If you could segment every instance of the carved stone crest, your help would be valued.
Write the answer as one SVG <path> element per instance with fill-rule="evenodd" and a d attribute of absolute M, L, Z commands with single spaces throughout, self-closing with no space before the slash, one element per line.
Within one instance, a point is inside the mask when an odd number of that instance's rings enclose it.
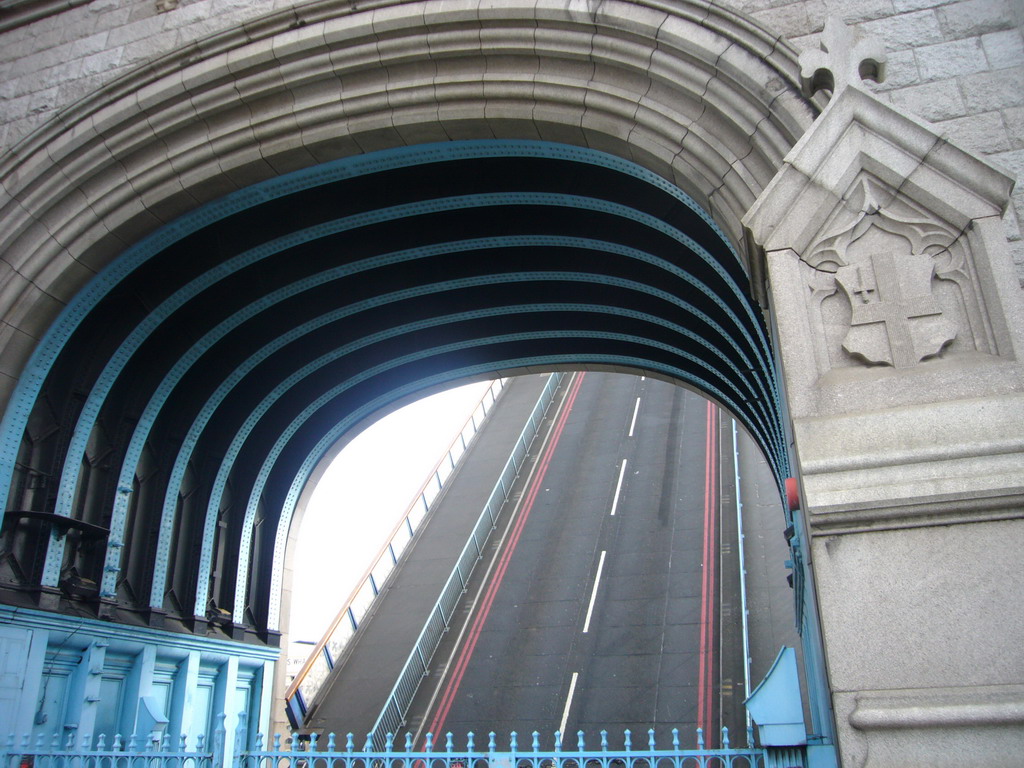
<path fill-rule="evenodd" d="M 897 368 L 908 368 L 938 353 L 956 337 L 956 326 L 944 317 L 940 306 L 933 295 L 931 284 L 934 268 L 931 257 L 923 254 L 898 255 L 891 253 L 875 253 L 867 262 L 842 267 L 836 271 L 836 280 L 845 292 L 851 304 L 850 328 L 842 345 L 847 352 L 870 363 L 891 365 Z"/>

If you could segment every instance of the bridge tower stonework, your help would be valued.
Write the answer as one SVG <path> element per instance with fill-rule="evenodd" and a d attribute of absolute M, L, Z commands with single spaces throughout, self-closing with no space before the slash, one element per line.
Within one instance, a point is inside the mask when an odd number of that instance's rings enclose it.
<path fill-rule="evenodd" d="M 1014 181 L 1004 172 L 958 148 L 932 127 L 884 103 L 864 88 L 859 73 L 884 71 L 884 52 L 830 19 L 821 48 L 802 55 L 804 83 L 810 93 L 823 80 L 832 93 L 828 106 L 787 157 L 783 167 L 744 219 L 764 251 L 783 368 L 834 705 L 845 764 L 898 765 L 963 763 L 981 748 L 1008 755 L 1021 753 L 1021 661 L 1017 641 L 1024 627 L 1015 597 L 1024 586 L 1020 567 L 1024 416 L 1024 312 L 1006 248 L 1001 219 Z"/>
<path fill-rule="evenodd" d="M 1024 753 L 1024 5 L 1019 0 L 12 0 L 0 4 L 0 491 L 6 496 L 0 588 L 5 657 L 27 659 L 0 691 L 0 726 L 30 730 L 45 705 L 44 673 L 69 685 L 49 688 L 54 710 L 90 726 L 130 727 L 145 710 L 167 708 L 168 733 L 209 723 L 202 706 L 265 726 L 280 635 L 287 632 L 287 556 L 302 498 L 285 513 L 255 486 L 266 450 L 253 449 L 222 473 L 182 450 L 186 427 L 150 415 L 207 351 L 185 345 L 149 385 L 148 399 L 117 378 L 150 334 L 178 308 L 138 283 L 122 298 L 139 313 L 127 329 L 117 311 L 96 317 L 81 309 L 118 290 L 143 261 L 126 268 L 123 253 L 156 252 L 192 233 L 186 223 L 229 217 L 227 201 L 260 197 L 278 179 L 310 184 L 328 164 L 455 141 L 532 142 L 600 151 L 682 189 L 730 245 L 775 335 L 837 735 L 843 766 L 1017 765 Z M 90 366 L 89 347 L 53 374 L 62 342 L 91 319 L 99 350 L 110 360 Z M 139 700 L 106 715 L 95 706 L 100 685 L 121 685 Z M 217 331 L 196 311 L 163 346 Z M 192 275 L 187 249 L 154 282 Z M 173 402 L 206 414 L 199 384 Z M 218 462 L 229 451 L 215 439 L 211 453 Z M 99 344 L 108 328 L 125 342 Z"/>

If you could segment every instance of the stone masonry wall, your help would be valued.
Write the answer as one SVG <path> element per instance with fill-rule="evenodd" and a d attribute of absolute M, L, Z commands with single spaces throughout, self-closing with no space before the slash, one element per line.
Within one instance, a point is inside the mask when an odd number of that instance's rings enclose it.
<path fill-rule="evenodd" d="M 883 39 L 889 52 L 888 80 L 876 89 L 895 105 L 935 124 L 958 145 L 987 157 L 1024 180 L 1024 0 L 719 0 L 721 5 L 730 5 L 787 39 L 800 51 L 816 46 L 827 15 L 835 13 L 864 32 Z M 84 97 L 105 83 L 166 53 L 269 12 L 292 8 L 290 0 L 89 0 L 82 5 L 0 32 L 0 152 L 15 149 L 17 142 L 65 106 Z M 1024 219 L 1024 185 L 1017 186 L 1005 229 L 1022 284 L 1024 280 L 1024 245 L 1020 221 Z M 5 13 L 0 11 L 0 30 L 5 28 Z"/>

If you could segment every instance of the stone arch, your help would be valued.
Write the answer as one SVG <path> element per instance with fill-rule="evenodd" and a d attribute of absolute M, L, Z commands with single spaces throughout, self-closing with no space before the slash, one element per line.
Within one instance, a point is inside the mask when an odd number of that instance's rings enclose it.
<path fill-rule="evenodd" d="M 567 8 L 557 2 L 503 4 L 499 10 L 470 4 L 454 9 L 441 2 L 381 3 L 365 10 L 338 2 L 312 3 L 196 42 L 122 77 L 67 108 L 20 143 L 0 167 L 6 185 L 0 213 L 8 224 L 0 248 L 12 255 L 3 305 L 4 403 L 41 334 L 90 279 L 127 246 L 188 211 L 247 185 L 324 161 L 392 147 L 453 139 L 524 138 L 587 146 L 628 158 L 678 185 L 708 210 L 736 245 L 742 245 L 741 216 L 776 172 L 784 155 L 809 124 L 816 110 L 799 95 L 795 52 L 783 41 L 732 12 L 699 1 L 666 8 L 657 3 L 599 3 Z"/>
<path fill-rule="evenodd" d="M 229 612 L 240 633 L 252 622 L 246 602 L 252 520 L 267 513 L 260 489 L 271 472 L 264 457 L 244 453 L 247 431 L 216 445 L 233 463 L 200 467 L 189 452 L 171 448 L 173 425 L 132 447 L 127 423 L 168 420 L 165 402 L 193 410 L 200 406 L 173 392 L 196 358 L 232 330 L 225 327 L 202 348 L 181 347 L 156 377 L 135 387 L 120 374 L 166 320 L 209 287 L 173 272 L 188 260 L 161 262 L 180 287 L 172 296 L 149 295 L 141 286 L 166 277 L 147 260 L 243 211 L 327 184 L 340 161 L 349 177 L 380 172 L 380 158 L 406 149 L 422 164 L 433 146 L 506 145 L 494 157 L 558 146 L 559 162 L 601 163 L 687 209 L 691 223 L 673 223 L 677 247 L 703 256 L 709 277 L 674 275 L 710 300 L 718 290 L 743 309 L 725 308 L 740 340 L 716 362 L 713 348 L 681 356 L 740 380 L 757 366 L 762 371 L 740 395 L 650 356 L 679 355 L 679 347 L 654 338 L 643 352 L 540 355 L 522 353 L 456 369 L 459 375 L 479 375 L 495 366 L 517 369 L 566 365 L 639 369 L 694 385 L 739 412 L 778 461 L 785 462 L 766 336 L 748 294 L 759 287 L 758 265 L 747 254 L 740 218 L 778 170 L 787 151 L 811 122 L 816 108 L 798 94 L 795 54 L 783 41 L 730 12 L 697 1 L 667 8 L 658 4 L 612 3 L 568 9 L 556 3 L 457 8 L 431 1 L 419 3 L 386 2 L 364 10 L 340 2 L 314 3 L 195 43 L 134 71 L 70 107 L 26 139 L 4 160 L 3 252 L 15 255 L 1 308 L 6 330 L 2 352 L 9 372 L 1 394 L 6 405 L 0 461 L 5 493 L 27 424 L 49 410 L 47 382 L 60 377 L 65 428 L 60 455 L 74 456 L 93 435 L 101 408 L 120 403 L 110 419 L 127 456 L 162 455 L 168 474 L 161 521 L 132 507 L 134 459 L 125 462 L 123 483 L 107 478 L 104 514 L 113 533 L 105 564 L 91 564 L 100 597 L 116 605 L 119 562 L 115 532 L 131 514 L 156 549 L 131 563 L 178 561 L 190 545 L 202 566 L 192 578 L 169 578 L 196 588 L 194 608 L 178 593 L 166 600 L 159 566 L 151 584 L 133 583 L 133 596 L 148 588 L 154 616 L 171 603 L 205 619 L 208 575 L 227 537 L 242 544 L 236 575 L 220 573 L 216 610 Z M 204 524 L 185 543 L 172 537 L 185 471 L 190 482 L 209 485 Z M 587 251 L 640 264 L 667 260 L 629 243 L 596 246 L 576 235 L 526 245 Z M 96 348 L 95 368 L 79 365 L 82 355 L 54 364 L 86 322 L 92 334 L 117 333 L 118 343 Z M 42 509 L 71 516 L 80 464 L 54 465 L 60 478 Z M 513 199 L 516 192 L 502 189 L 502 204 L 583 210 L 563 188 L 546 201 Z M 639 216 L 608 211 L 622 200 L 605 200 L 587 215 L 614 217 L 656 231 L 657 206 Z M 62 548 L 52 546 L 38 583 L 54 591 L 60 579 Z M 678 335 L 686 329 L 634 308 L 631 322 Z M 592 340 L 636 346 L 642 337 L 601 328 L 586 331 Z M 573 337 L 570 331 L 526 330 L 508 342 Z M 624 278 L 594 280 L 573 272 L 573 285 L 613 284 L 623 292 L 636 291 Z M 287 494 L 292 509 L 322 439 Z M 215 330 L 193 319 L 179 328 L 203 340 Z M 255 620 L 261 633 L 277 629 L 273 606 Z M 244 460 L 263 467 L 254 478 L 233 476 Z M 373 404 L 377 409 L 410 392 L 397 386 Z M 331 441 L 352 424 L 340 418 L 328 433 Z M 220 403 L 212 395 L 204 407 L 214 419 Z M 279 350 L 270 349 L 250 366 L 256 369 Z M 417 386 L 440 382 L 424 373 Z M 479 241 L 476 249 L 508 245 Z M 661 299 L 650 283 L 641 292 Z M 268 399 L 261 416 L 276 406 Z"/>

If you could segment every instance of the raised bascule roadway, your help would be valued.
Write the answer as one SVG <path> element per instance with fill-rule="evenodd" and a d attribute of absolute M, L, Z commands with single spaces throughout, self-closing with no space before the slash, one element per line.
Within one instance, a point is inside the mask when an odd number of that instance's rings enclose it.
<path fill-rule="evenodd" d="M 744 690 L 732 430 L 716 406 L 688 390 L 644 377 L 583 371 L 564 378 L 488 545 L 413 702 L 397 741 L 409 734 L 418 746 L 452 732 L 457 749 L 473 731 L 480 746 L 492 730 L 504 742 L 514 730 L 527 745 L 534 730 L 549 748 L 557 729 L 574 748 L 581 730 L 589 747 L 597 748 L 605 728 L 609 748 L 622 748 L 626 728 L 636 744 L 646 744 L 651 727 L 659 744 L 671 744 L 673 727 L 690 743 L 701 728 L 708 746 L 719 746 L 721 725 L 742 735 Z M 378 670 L 400 668 L 444 577 L 438 568 L 434 594 L 417 612 L 408 606 L 410 588 L 431 592 L 423 577 L 425 563 L 436 563 L 445 547 L 452 558 L 462 544 L 450 536 L 455 517 L 467 519 L 466 498 L 485 497 L 503 463 L 494 446 L 509 441 L 512 414 L 523 410 L 524 392 L 536 389 L 536 376 L 514 382 L 468 459 L 436 506 L 422 535 L 384 589 L 379 604 L 306 720 L 309 730 L 357 734 L 359 744 L 382 708 L 393 681 Z M 779 551 L 751 553 L 765 576 L 753 589 L 763 605 L 758 617 L 758 657 L 775 656 L 780 638 L 793 644 L 792 617 Z M 765 471 L 760 484 L 770 486 L 766 524 L 785 549 L 777 528 L 782 511 L 769 473 Z M 752 513 L 766 489 L 751 485 Z M 779 637 L 768 637 L 766 623 L 783 624 Z M 752 549 L 763 546 L 763 535 L 754 534 Z M 492 456 L 489 468 L 480 460 L 483 451 Z"/>

